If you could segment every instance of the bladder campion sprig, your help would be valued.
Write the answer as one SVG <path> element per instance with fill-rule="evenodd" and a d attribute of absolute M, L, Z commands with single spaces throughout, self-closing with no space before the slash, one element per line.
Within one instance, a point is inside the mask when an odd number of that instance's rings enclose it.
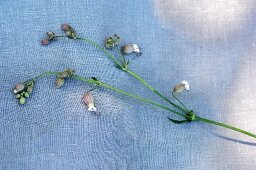
<path fill-rule="evenodd" d="M 115 34 L 113 36 L 105 39 L 105 47 L 103 47 L 97 43 L 87 38 L 82 38 L 77 36 L 75 31 L 70 25 L 66 24 L 62 24 L 60 28 L 64 31 L 65 35 L 59 35 L 51 34 L 47 33 L 47 40 L 50 41 L 55 40 L 60 37 L 66 37 L 70 39 L 83 41 L 95 47 L 101 51 L 109 57 L 117 68 L 129 74 L 134 77 L 145 86 L 152 91 L 161 98 L 171 105 L 172 109 L 163 105 L 142 97 L 133 94 L 111 86 L 105 83 L 100 81 L 94 77 L 88 79 L 78 75 L 75 75 L 73 70 L 70 74 L 71 69 L 67 69 L 62 72 L 47 72 L 43 73 L 36 77 L 31 80 L 34 84 L 37 79 L 38 79 L 48 75 L 57 75 L 56 86 L 61 87 L 64 83 L 64 79 L 67 78 L 77 79 L 86 83 L 89 83 L 104 87 L 127 96 L 158 107 L 185 118 L 184 120 L 176 120 L 168 118 L 171 122 L 178 124 L 186 123 L 194 121 L 200 121 L 211 124 L 216 125 L 239 132 L 252 137 L 256 138 L 255 134 L 249 132 L 233 126 L 219 122 L 207 119 L 196 115 L 193 110 L 187 108 L 175 95 L 185 90 L 189 90 L 189 86 L 188 82 L 184 81 L 176 85 L 173 89 L 172 94 L 174 98 L 178 101 L 178 105 L 163 95 L 151 86 L 143 79 L 134 72 L 130 70 L 129 65 L 129 61 L 123 55 L 134 53 L 141 54 L 138 44 L 126 45 L 119 49 L 120 37 Z M 93 96 L 87 95 L 86 102 L 85 102 L 90 109 L 94 108 L 93 98 L 89 98 Z M 24 87 L 25 88 L 17 86 L 17 92 L 20 94 L 25 95 L 28 85 L 23 83 Z M 115 57 L 115 55 L 109 52 L 115 47 L 118 51 L 119 57 Z M 68 76 L 62 76 L 69 72 Z M 48 42 L 42 45 L 48 45 Z M 21 102 L 19 103 L 23 104 L 26 102 Z M 89 103 L 91 104 L 89 107 Z"/>

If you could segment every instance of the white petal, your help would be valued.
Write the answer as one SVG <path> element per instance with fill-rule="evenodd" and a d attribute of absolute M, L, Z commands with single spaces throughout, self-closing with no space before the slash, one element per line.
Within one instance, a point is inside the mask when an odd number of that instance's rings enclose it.
<path fill-rule="evenodd" d="M 133 48 L 134 52 L 139 53 L 140 53 L 140 50 L 137 44 L 133 44 Z"/>

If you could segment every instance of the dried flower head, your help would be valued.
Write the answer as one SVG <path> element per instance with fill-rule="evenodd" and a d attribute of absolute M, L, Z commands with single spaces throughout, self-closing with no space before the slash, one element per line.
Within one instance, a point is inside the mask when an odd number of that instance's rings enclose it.
<path fill-rule="evenodd" d="M 65 79 L 68 78 L 72 77 L 75 73 L 75 70 L 67 68 L 67 69 L 64 70 L 61 74 L 57 76 L 57 78 L 55 82 L 56 88 L 59 88 L 63 86 L 65 82 Z"/>
<path fill-rule="evenodd" d="M 128 54 L 135 53 L 139 56 L 142 54 L 138 45 L 136 44 L 128 44 L 124 46 L 121 48 L 121 50 L 124 54 Z"/>
<path fill-rule="evenodd" d="M 56 39 L 56 36 L 54 32 L 49 31 L 48 33 L 47 31 L 47 39 L 50 41 L 54 39 L 55 37 Z"/>
<path fill-rule="evenodd" d="M 47 37 L 45 39 L 41 40 L 41 44 L 45 46 L 49 44 L 51 41 L 55 40 L 56 36 L 54 32 L 50 31 L 46 33 Z"/>
<path fill-rule="evenodd" d="M 92 94 L 90 92 L 86 92 L 83 97 L 82 100 L 87 107 L 88 109 L 88 111 L 92 112 L 96 112 L 97 110 L 95 106 L 94 105 L 94 100 Z"/>
<path fill-rule="evenodd" d="M 13 92 L 14 92 L 16 100 L 17 99 L 18 99 L 20 104 L 25 104 L 26 100 L 26 98 L 30 97 L 30 95 L 32 92 L 32 91 L 34 84 L 33 80 L 29 80 L 31 81 L 28 81 L 24 83 L 20 83 L 16 84 L 16 85 Z"/>
<path fill-rule="evenodd" d="M 189 83 L 187 81 L 183 80 L 183 81 L 175 85 L 173 89 L 173 93 L 179 93 L 185 90 L 189 90 L 190 88 Z"/>
<path fill-rule="evenodd" d="M 64 31 L 68 38 L 73 39 L 74 39 L 76 38 L 76 34 L 73 28 L 68 24 L 62 24 L 61 27 L 62 30 Z"/>
<path fill-rule="evenodd" d="M 113 34 L 115 35 L 106 38 L 105 41 L 105 48 L 110 49 L 111 49 L 116 46 L 120 43 L 120 38 L 117 34 Z"/>

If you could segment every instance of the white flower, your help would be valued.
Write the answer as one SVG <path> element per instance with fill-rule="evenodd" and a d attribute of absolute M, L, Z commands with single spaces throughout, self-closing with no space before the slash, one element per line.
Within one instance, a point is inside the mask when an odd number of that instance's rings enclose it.
<path fill-rule="evenodd" d="M 184 80 L 183 81 L 175 85 L 173 89 L 173 93 L 179 93 L 185 90 L 187 90 L 187 92 L 190 88 L 190 86 L 188 82 Z"/>

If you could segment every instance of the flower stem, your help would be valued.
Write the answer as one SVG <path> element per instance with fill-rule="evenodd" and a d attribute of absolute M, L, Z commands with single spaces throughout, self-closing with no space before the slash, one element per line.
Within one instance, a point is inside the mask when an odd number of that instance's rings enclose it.
<path fill-rule="evenodd" d="M 184 102 L 182 102 L 176 97 L 174 92 L 172 90 L 172 95 L 184 108 L 187 109 L 187 107 L 182 103 Z"/>
<path fill-rule="evenodd" d="M 115 57 L 115 56 L 108 52 L 108 50 L 106 50 L 106 49 L 102 47 L 98 44 L 97 43 L 86 38 L 75 37 L 77 38 L 73 40 L 81 40 L 85 42 L 90 44 L 90 45 L 94 46 L 107 55 L 109 58 L 110 59 L 114 62 L 114 64 L 121 66 L 118 61 Z"/>
<path fill-rule="evenodd" d="M 130 70 L 128 69 L 125 71 L 134 77 L 138 80 L 144 85 L 147 87 L 161 98 L 163 99 L 173 106 L 186 113 L 190 110 L 185 109 L 178 105 L 174 103 L 160 93 L 146 82 L 139 76 Z"/>
<path fill-rule="evenodd" d="M 226 124 L 211 120 L 197 116 L 196 115 L 196 119 L 203 122 L 210 124 L 212 124 L 223 127 L 229 129 L 234 130 L 232 131 L 236 131 L 246 135 L 251 136 L 251 137 L 256 138 L 256 135 L 247 131 L 241 129 L 230 125 Z"/>
<path fill-rule="evenodd" d="M 49 72 L 45 72 L 33 78 L 32 81 L 35 81 L 43 77 L 50 75 L 58 75 L 62 73 L 60 72 L 53 72 L 47 71 Z"/>
<path fill-rule="evenodd" d="M 63 35 L 58 35 L 54 37 L 57 38 L 63 38 L 68 37 Z"/>

